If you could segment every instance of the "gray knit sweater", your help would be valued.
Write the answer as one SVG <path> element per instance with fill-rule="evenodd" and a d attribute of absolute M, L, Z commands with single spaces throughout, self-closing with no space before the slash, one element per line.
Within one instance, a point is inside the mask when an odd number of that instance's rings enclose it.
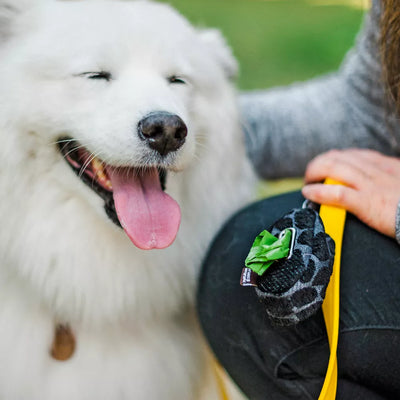
<path fill-rule="evenodd" d="M 389 155 L 400 155 L 400 125 L 395 114 L 393 105 L 388 99 L 383 86 L 379 47 L 380 0 L 374 0 L 372 9 L 366 16 L 363 28 L 358 36 L 355 47 L 348 53 L 339 71 L 327 76 L 287 87 L 244 94 L 240 98 L 242 108 L 248 153 L 259 176 L 269 179 L 294 176 L 302 176 L 309 161 L 318 154 L 333 148 L 347 148 L 351 147 L 372 148 Z M 397 238 L 400 244 L 400 206 L 399 204 L 396 225 Z"/>

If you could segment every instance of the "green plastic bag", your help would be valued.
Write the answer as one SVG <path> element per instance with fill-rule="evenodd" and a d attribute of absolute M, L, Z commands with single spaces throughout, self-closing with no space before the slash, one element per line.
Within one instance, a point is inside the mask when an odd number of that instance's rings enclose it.
<path fill-rule="evenodd" d="M 286 229 L 278 238 L 266 230 L 265 230 L 258 235 L 255 240 L 245 261 L 245 266 L 250 269 L 258 275 L 262 276 L 268 268 L 272 265 L 274 261 L 288 257 L 290 250 L 291 241 L 292 237 L 292 233 L 290 229 Z"/>

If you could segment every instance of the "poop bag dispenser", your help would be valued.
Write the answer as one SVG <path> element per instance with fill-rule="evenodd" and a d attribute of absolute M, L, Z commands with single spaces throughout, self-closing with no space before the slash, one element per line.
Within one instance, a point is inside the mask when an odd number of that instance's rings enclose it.
<path fill-rule="evenodd" d="M 275 325 L 287 326 L 296 324 L 310 317 L 321 307 L 332 272 L 335 252 L 335 244 L 331 237 L 325 232 L 323 223 L 313 204 L 306 201 L 302 208 L 294 209 L 275 222 L 271 228 L 260 233 L 256 238 L 245 261 L 245 267 L 242 272 L 241 281 L 241 286 L 254 286 L 257 294 L 265 306 L 268 316 Z"/>

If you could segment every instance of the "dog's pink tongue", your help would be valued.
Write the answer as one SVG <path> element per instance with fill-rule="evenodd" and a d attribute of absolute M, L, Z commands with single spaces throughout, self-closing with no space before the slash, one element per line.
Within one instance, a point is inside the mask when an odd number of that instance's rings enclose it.
<path fill-rule="evenodd" d="M 120 222 L 127 235 L 136 246 L 143 250 L 158 249 L 162 249 L 171 245 L 175 239 L 179 228 L 181 216 L 180 208 L 174 199 L 162 191 L 158 172 L 156 168 L 149 169 L 144 172 L 138 173 L 129 169 L 110 169 L 107 171 L 112 184 L 114 201 L 117 214 Z"/>

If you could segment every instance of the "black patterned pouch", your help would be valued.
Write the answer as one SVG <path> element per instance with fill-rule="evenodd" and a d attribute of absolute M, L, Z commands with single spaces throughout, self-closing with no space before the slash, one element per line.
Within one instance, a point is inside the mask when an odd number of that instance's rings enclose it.
<path fill-rule="evenodd" d="M 246 260 L 241 279 L 241 286 L 255 286 L 258 297 L 262 300 L 266 307 L 266 312 L 274 324 L 283 326 L 294 325 L 310 317 L 321 307 L 332 272 L 335 252 L 335 243 L 325 232 L 323 223 L 317 211 L 307 201 L 303 208 L 292 210 L 281 218 L 267 231 L 263 231 L 255 240 Z"/>

